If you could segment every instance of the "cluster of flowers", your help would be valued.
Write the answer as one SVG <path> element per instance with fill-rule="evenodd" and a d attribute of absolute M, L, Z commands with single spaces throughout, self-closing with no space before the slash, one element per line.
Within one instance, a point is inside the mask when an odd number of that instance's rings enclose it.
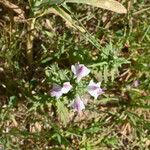
<path fill-rule="evenodd" d="M 71 82 L 64 82 L 62 86 L 55 84 L 53 86 L 50 94 L 51 94 L 52 97 L 56 97 L 56 99 L 58 99 L 64 94 L 68 93 L 73 87 L 70 83 Z M 77 80 L 77 82 L 80 82 L 81 79 L 86 76 L 90 73 L 90 71 L 85 65 L 77 63 L 77 64 L 71 66 L 71 71 L 72 71 L 74 75 L 74 78 L 78 79 Z M 94 99 L 98 99 L 96 98 L 103 93 L 103 91 L 101 87 L 100 86 L 101 83 L 100 82 L 96 83 L 91 80 L 88 85 L 87 90 L 90 95 L 94 97 Z M 79 95 L 76 95 L 76 97 L 71 104 L 71 107 L 77 111 L 80 112 L 84 109 L 85 109 L 85 104 L 82 99 Z"/>

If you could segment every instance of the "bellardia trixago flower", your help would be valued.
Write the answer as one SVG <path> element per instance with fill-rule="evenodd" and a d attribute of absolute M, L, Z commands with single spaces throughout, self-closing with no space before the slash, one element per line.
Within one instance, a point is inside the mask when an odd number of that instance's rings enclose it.
<path fill-rule="evenodd" d="M 85 109 L 85 107 L 84 103 L 79 95 L 78 94 L 71 105 L 71 107 L 79 113 L 82 112 L 83 109 Z"/>
<path fill-rule="evenodd" d="M 97 99 L 98 96 L 104 93 L 102 89 L 101 87 L 100 89 L 100 84 L 102 83 L 98 82 L 100 83 L 94 83 L 93 80 L 91 80 L 88 86 L 88 93 L 92 96 L 95 98 L 93 99 Z"/>
<path fill-rule="evenodd" d="M 140 83 L 139 80 L 135 80 L 133 83 L 133 87 L 138 87 Z"/>
<path fill-rule="evenodd" d="M 87 67 L 82 64 L 77 63 L 77 64 L 71 66 L 71 69 L 77 79 L 78 82 L 84 77 L 88 75 L 90 72 L 90 71 Z"/>
<path fill-rule="evenodd" d="M 65 82 L 64 84 L 63 82 L 62 93 L 66 94 L 67 93 L 72 89 L 72 84 L 71 86 L 70 82 Z"/>
<path fill-rule="evenodd" d="M 71 86 L 70 82 L 64 82 L 63 85 L 63 87 L 59 86 L 61 85 L 54 84 L 50 94 L 51 94 L 52 97 L 56 97 L 56 99 L 59 99 L 62 95 L 68 93 L 72 88 L 72 84 Z"/>
<path fill-rule="evenodd" d="M 62 87 L 56 84 L 54 84 L 52 90 L 51 88 L 51 92 L 50 93 L 52 97 L 56 97 L 56 99 L 59 99 L 62 95 L 63 94 L 62 91 Z"/>

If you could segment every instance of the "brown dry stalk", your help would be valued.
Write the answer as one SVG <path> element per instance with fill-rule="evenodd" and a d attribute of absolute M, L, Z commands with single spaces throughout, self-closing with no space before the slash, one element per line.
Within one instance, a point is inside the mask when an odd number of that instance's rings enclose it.
<path fill-rule="evenodd" d="M 35 24 L 36 18 L 34 18 L 31 20 L 30 21 L 28 24 L 28 31 L 30 31 L 30 32 L 27 36 L 27 60 L 29 65 L 32 65 L 33 57 L 33 49 L 32 51 L 33 47 L 34 33 Z"/>
<path fill-rule="evenodd" d="M 14 11 L 14 12 L 18 14 L 19 18 L 23 19 L 24 21 L 25 19 L 25 12 L 20 8 L 18 8 L 20 7 L 6 0 L 0 0 L 0 4 L 1 2 L 5 7 L 9 8 Z"/>
<path fill-rule="evenodd" d="M 0 0 L 0 4 L 1 3 L 6 7 L 10 9 L 15 12 L 18 16 L 16 17 L 14 17 L 14 21 L 21 22 L 19 21 L 23 22 L 26 21 L 28 30 L 30 33 L 27 34 L 27 49 L 26 47 L 27 58 L 28 64 L 31 65 L 33 60 L 33 54 L 32 50 L 33 46 L 34 33 L 33 33 L 35 22 L 35 18 L 28 20 L 28 23 L 27 20 L 25 18 L 25 13 L 20 7 L 15 4 L 12 3 L 7 0 Z"/>

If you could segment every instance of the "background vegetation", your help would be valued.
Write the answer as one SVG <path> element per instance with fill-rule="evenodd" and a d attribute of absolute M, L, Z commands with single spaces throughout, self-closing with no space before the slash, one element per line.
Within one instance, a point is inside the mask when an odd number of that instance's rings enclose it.
<path fill-rule="evenodd" d="M 55 1 L 13 0 L 0 0 L 0 100 L 0 146 L 7 150 L 15 150 L 19 149 L 26 150 L 31 149 L 40 150 L 48 149 L 103 150 L 107 149 L 126 150 L 146 150 L 150 149 L 150 67 L 150 4 L 149 0 L 119 0 L 127 10 L 127 14 L 122 14 L 84 4 L 65 3 L 61 0 Z M 96 100 L 86 96 L 89 102 L 82 116 L 76 115 L 68 106 L 66 102 L 68 100 L 65 96 L 62 101 L 58 102 L 49 95 L 52 83 L 59 81 L 67 76 L 71 66 L 77 62 L 84 64 L 90 69 L 93 75 L 89 77 L 102 82 L 105 93 Z"/>

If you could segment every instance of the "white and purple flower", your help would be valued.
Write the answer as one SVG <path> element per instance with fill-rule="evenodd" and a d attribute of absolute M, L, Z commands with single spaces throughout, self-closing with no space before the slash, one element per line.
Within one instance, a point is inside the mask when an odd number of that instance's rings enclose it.
<path fill-rule="evenodd" d="M 77 79 L 77 83 L 78 82 L 84 77 L 87 76 L 90 72 L 90 71 L 87 67 L 82 64 L 77 63 L 77 64 L 71 66 L 71 69 Z"/>
<path fill-rule="evenodd" d="M 88 92 L 92 97 L 93 95 L 94 99 L 97 99 L 99 95 L 103 94 L 104 92 L 102 88 L 100 86 L 101 83 L 100 82 L 98 83 L 94 83 L 93 80 L 91 80 L 88 86 Z"/>
<path fill-rule="evenodd" d="M 84 103 L 79 95 L 77 95 L 73 102 L 72 101 L 71 107 L 76 111 L 79 113 L 82 112 L 83 109 L 85 109 L 85 107 Z"/>
<path fill-rule="evenodd" d="M 56 99 L 59 99 L 62 95 L 68 93 L 72 88 L 72 84 L 71 86 L 70 82 L 65 82 L 64 84 L 63 82 L 63 87 L 59 86 L 61 85 L 54 84 L 52 89 L 50 93 L 52 97 L 56 97 Z"/>
<path fill-rule="evenodd" d="M 64 84 L 63 82 L 62 93 L 66 94 L 67 93 L 72 89 L 72 84 L 71 86 L 70 82 L 65 82 Z"/>
<path fill-rule="evenodd" d="M 59 99 L 62 95 L 63 94 L 62 91 L 62 87 L 56 84 L 54 84 L 52 90 L 51 88 L 51 92 L 50 93 L 52 97 L 56 97 L 56 99 Z"/>
<path fill-rule="evenodd" d="M 135 80 L 133 83 L 133 87 L 138 87 L 140 84 L 139 80 Z"/>

